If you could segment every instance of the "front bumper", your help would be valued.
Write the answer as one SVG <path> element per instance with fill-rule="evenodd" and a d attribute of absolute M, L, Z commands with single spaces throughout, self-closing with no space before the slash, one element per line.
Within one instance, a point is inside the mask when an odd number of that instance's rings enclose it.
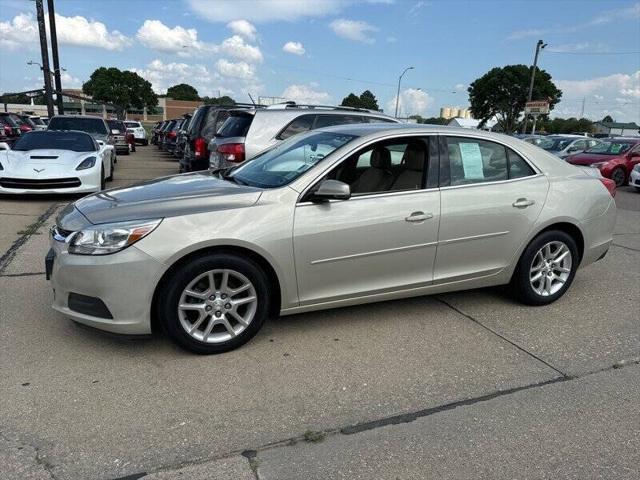
<path fill-rule="evenodd" d="M 0 177 L 0 194 L 11 194 L 15 195 L 26 194 L 80 194 L 91 193 L 99 191 L 101 186 L 100 177 L 100 171 L 91 169 L 76 171 L 64 178 L 77 178 L 81 183 L 77 186 L 68 186 L 60 187 L 52 186 L 49 188 L 41 188 L 46 186 L 42 184 L 30 188 L 22 184 L 25 182 L 14 182 L 20 179 L 18 175 L 6 174 Z M 50 182 L 54 186 L 58 177 L 52 177 L 50 178 L 24 179 L 29 181 Z M 11 178 L 14 185 L 21 185 L 17 188 L 14 186 L 10 187 L 2 185 L 2 178 Z"/>
<path fill-rule="evenodd" d="M 54 294 L 53 309 L 78 322 L 91 327 L 119 334 L 142 335 L 151 333 L 151 308 L 155 287 L 164 271 L 164 265 L 145 253 L 132 246 L 118 253 L 100 256 L 80 255 L 72 255 L 67 252 L 67 243 L 51 238 L 51 242 L 54 258 L 51 265 L 47 265 Z M 106 307 L 112 318 L 91 315 L 69 308 L 69 294 L 99 299 Z"/>
<path fill-rule="evenodd" d="M 637 170 L 632 170 L 629 177 L 629 185 L 633 186 L 637 188 L 640 188 L 640 172 L 636 171 Z"/>

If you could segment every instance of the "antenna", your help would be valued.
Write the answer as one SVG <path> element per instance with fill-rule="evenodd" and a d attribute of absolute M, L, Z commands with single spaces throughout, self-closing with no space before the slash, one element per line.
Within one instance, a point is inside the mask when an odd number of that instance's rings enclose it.
<path fill-rule="evenodd" d="M 250 98 L 252 103 L 255 108 L 256 104 L 254 100 L 249 92 L 247 92 L 249 97 Z"/>

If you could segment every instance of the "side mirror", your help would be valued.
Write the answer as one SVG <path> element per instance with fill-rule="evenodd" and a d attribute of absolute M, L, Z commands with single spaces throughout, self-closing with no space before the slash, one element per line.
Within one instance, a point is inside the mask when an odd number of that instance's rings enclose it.
<path fill-rule="evenodd" d="M 573 153 L 578 151 L 579 150 L 578 147 L 573 146 L 571 147 L 566 151 L 569 153 Z"/>
<path fill-rule="evenodd" d="M 348 200 L 351 196 L 350 188 L 348 184 L 337 180 L 324 180 L 319 186 L 317 190 L 311 195 L 310 200 L 314 202 L 325 202 L 331 200 Z"/>

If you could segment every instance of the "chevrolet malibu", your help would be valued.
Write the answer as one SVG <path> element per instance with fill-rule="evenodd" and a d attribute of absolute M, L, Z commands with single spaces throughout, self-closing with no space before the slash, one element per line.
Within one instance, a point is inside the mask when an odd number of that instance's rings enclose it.
<path fill-rule="evenodd" d="M 615 219 L 614 182 L 590 174 L 587 167 L 574 167 L 534 146 L 508 136 L 446 127 L 369 124 L 333 127 L 296 135 L 234 169 L 170 176 L 85 197 L 66 207 L 56 219 L 45 267 L 54 291 L 53 308 L 78 322 L 115 333 L 144 335 L 162 327 L 177 344 L 196 353 L 217 353 L 236 348 L 252 338 L 270 315 L 283 315 L 414 296 L 506 284 L 518 299 L 528 305 L 544 305 L 559 299 L 571 285 L 578 268 L 599 260 L 609 251 Z"/>

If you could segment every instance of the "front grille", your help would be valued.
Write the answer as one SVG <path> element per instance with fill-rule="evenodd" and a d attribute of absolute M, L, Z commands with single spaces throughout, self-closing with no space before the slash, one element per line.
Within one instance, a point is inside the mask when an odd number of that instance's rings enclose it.
<path fill-rule="evenodd" d="M 27 179 L 3 177 L 5 178 L 0 178 L 0 186 L 4 188 L 11 189 L 55 189 L 72 188 L 80 186 L 81 182 L 79 178 L 36 179 Z"/>

